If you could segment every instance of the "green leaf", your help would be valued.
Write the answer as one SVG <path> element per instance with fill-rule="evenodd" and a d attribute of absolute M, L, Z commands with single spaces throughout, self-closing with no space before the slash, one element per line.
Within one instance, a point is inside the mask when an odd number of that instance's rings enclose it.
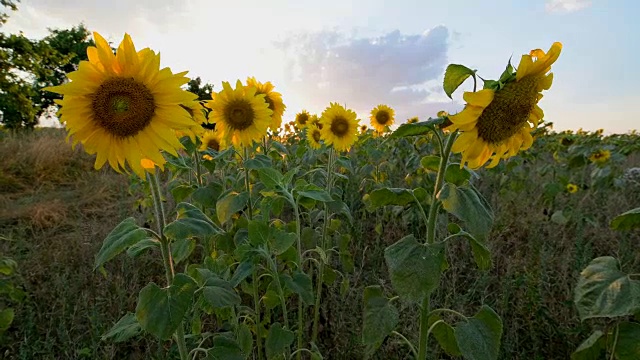
<path fill-rule="evenodd" d="M 102 335 L 101 340 L 104 341 L 110 339 L 112 341 L 117 343 L 126 341 L 136 336 L 141 333 L 141 328 L 139 324 L 136 319 L 135 314 L 131 313 L 127 313 L 106 333 Z"/>
<path fill-rule="evenodd" d="M 0 333 L 1 333 L 7 330 L 13 322 L 15 314 L 13 309 L 11 308 L 6 308 L 0 311 Z"/>
<path fill-rule="evenodd" d="M 252 350 L 253 344 L 253 337 L 249 326 L 244 323 L 240 323 L 237 328 L 237 341 L 239 346 L 245 354 L 250 354 Z"/>
<path fill-rule="evenodd" d="M 161 288 L 154 283 L 150 283 L 140 291 L 138 302 L 136 309 L 136 318 L 138 322 L 143 329 L 161 340 L 168 340 L 176 330 L 182 324 L 182 320 L 192 304 L 192 297 L 198 285 L 189 276 L 180 273 L 175 276 L 173 283 L 169 288 Z"/>
<path fill-rule="evenodd" d="M 470 243 L 474 259 L 479 269 L 483 270 L 487 270 L 491 268 L 491 254 L 489 250 L 485 244 L 481 241 L 470 235 L 466 237 L 470 240 Z"/>
<path fill-rule="evenodd" d="M 439 166 L 441 161 L 441 157 L 440 156 L 432 155 L 427 155 L 422 158 L 420 162 L 421 166 L 426 169 L 431 171 L 436 172 L 439 170 Z"/>
<path fill-rule="evenodd" d="M 459 187 L 453 184 L 445 182 L 437 196 L 442 202 L 444 209 L 464 222 L 469 232 L 477 238 L 481 239 L 485 239 L 489 232 L 493 223 L 493 215 L 485 200 L 473 187 L 463 186 Z"/>
<path fill-rule="evenodd" d="M 308 198 L 311 199 L 322 202 L 329 202 L 334 201 L 329 193 L 322 189 L 311 189 L 307 190 L 297 191 L 298 197 Z"/>
<path fill-rule="evenodd" d="M 186 184 L 183 184 L 172 187 L 170 191 L 175 201 L 179 202 L 184 200 L 185 199 L 194 192 L 197 188 L 196 186 Z"/>
<path fill-rule="evenodd" d="M 174 242 L 171 246 L 171 251 L 174 262 L 174 264 L 177 264 L 189 257 L 194 250 L 196 246 L 195 240 L 186 238 L 185 239 L 181 239 Z"/>
<path fill-rule="evenodd" d="M 217 201 L 216 206 L 216 211 L 220 224 L 224 224 L 236 213 L 242 210 L 247 206 L 249 198 L 249 194 L 246 192 L 239 193 L 235 192 L 231 192 L 226 195 Z"/>
<path fill-rule="evenodd" d="M 610 227 L 616 230 L 628 230 L 640 227 L 640 208 L 635 208 L 615 217 L 611 222 Z"/>
<path fill-rule="evenodd" d="M 438 118 L 431 118 L 426 121 L 414 123 L 403 123 L 390 135 L 388 139 L 398 138 L 400 137 L 417 136 L 426 134 L 430 131 L 435 131 L 436 126 L 444 123 L 444 118 L 436 117 Z"/>
<path fill-rule="evenodd" d="M 629 322 L 623 322 L 618 325 L 618 336 L 616 348 L 613 350 L 617 360 L 635 360 L 640 359 L 640 324 Z"/>
<path fill-rule="evenodd" d="M 275 169 L 271 167 L 264 168 L 258 169 L 258 175 L 262 183 L 269 189 L 274 189 L 279 186 L 284 187 L 283 176 L 280 172 Z"/>
<path fill-rule="evenodd" d="M 554 223 L 561 225 L 564 225 L 568 223 L 570 221 L 569 220 L 564 214 L 562 210 L 557 210 L 552 214 L 551 219 Z"/>
<path fill-rule="evenodd" d="M 467 66 L 456 64 L 450 64 L 447 68 L 445 72 L 443 84 L 443 88 L 448 97 L 452 98 L 451 96 L 456 89 L 471 75 L 475 76 L 475 71 L 466 67 Z"/>
<path fill-rule="evenodd" d="M 9 258 L 3 258 L 1 259 L 0 260 L 0 274 L 6 275 L 8 276 L 14 273 L 14 272 L 17 267 L 17 263 L 13 260 Z"/>
<path fill-rule="evenodd" d="M 498 358 L 501 338 L 503 328 L 501 319 L 490 307 L 483 305 L 480 311 L 473 317 L 456 325 L 454 332 L 460 352 L 465 359 L 474 360 L 492 360 Z"/>
<path fill-rule="evenodd" d="M 204 239 L 222 232 L 200 209 L 191 204 L 182 202 L 178 204 L 176 208 L 177 215 L 177 219 L 165 226 L 164 231 L 165 236 L 170 239 L 173 240 L 185 239 L 193 237 Z"/>
<path fill-rule="evenodd" d="M 203 297 L 213 308 L 220 308 L 229 307 L 241 304 L 241 299 L 237 293 L 233 289 L 228 282 L 218 279 L 209 279 L 205 287 L 203 287 Z"/>
<path fill-rule="evenodd" d="M 249 241 L 254 247 L 258 247 L 266 244 L 269 242 L 270 234 L 270 229 L 269 225 L 265 222 L 256 220 L 250 220 L 248 224 L 248 237 Z"/>
<path fill-rule="evenodd" d="M 363 343 L 366 347 L 366 353 L 370 355 L 378 349 L 386 337 L 394 331 L 399 321 L 399 315 L 397 310 L 384 295 L 381 286 L 367 286 L 364 291 L 364 314 L 362 336 Z"/>
<path fill-rule="evenodd" d="M 403 188 L 381 188 L 372 191 L 369 195 L 369 202 L 370 206 L 375 208 L 390 205 L 404 206 L 411 203 L 415 201 L 412 190 Z"/>
<path fill-rule="evenodd" d="M 254 266 L 253 261 L 250 259 L 243 261 L 237 266 L 233 275 L 230 281 L 231 286 L 235 288 L 236 287 L 253 272 Z"/>
<path fill-rule="evenodd" d="M 432 333 L 440 345 L 443 350 L 450 356 L 460 356 L 461 354 L 455 336 L 453 327 L 445 322 L 438 322 L 433 328 Z M 432 315 L 429 319 L 429 328 L 438 321 L 442 319 L 437 315 Z"/>
<path fill-rule="evenodd" d="M 571 360 L 597 360 L 601 359 L 602 352 L 606 350 L 606 339 L 603 332 L 599 330 L 596 330 L 583 342 L 580 345 L 571 355 Z"/>
<path fill-rule="evenodd" d="M 286 287 L 291 290 L 302 298 L 303 302 L 307 305 L 314 305 L 314 295 L 312 282 L 311 278 L 308 274 L 299 271 L 295 271 L 291 277 L 287 275 L 283 275 L 284 282 Z"/>
<path fill-rule="evenodd" d="M 144 250 L 152 248 L 159 248 L 160 242 L 155 238 L 146 238 L 129 247 L 127 250 L 127 255 L 134 258 L 140 255 Z"/>
<path fill-rule="evenodd" d="M 270 327 L 265 343 L 266 352 L 268 360 L 275 359 L 285 359 L 286 354 L 290 346 L 294 340 L 294 333 L 291 331 L 282 328 L 281 324 L 276 322 Z"/>
<path fill-rule="evenodd" d="M 640 309 L 640 281 L 633 280 L 626 274 L 620 271 L 618 262 L 615 258 L 606 256 L 594 259 L 581 273 L 574 294 L 574 301 L 581 320 L 592 318 L 605 317 L 611 318 L 621 316 L 631 315 Z"/>
<path fill-rule="evenodd" d="M 445 181 L 453 184 L 457 186 L 461 186 L 465 183 L 470 180 L 471 176 L 471 172 L 467 168 L 463 167 L 461 169 L 460 164 L 452 163 L 447 166 L 445 173 Z"/>
<path fill-rule="evenodd" d="M 384 257 L 390 273 L 391 283 L 398 294 L 409 301 L 420 302 L 434 290 L 439 284 L 442 272 L 448 267 L 444 253 L 444 246 L 441 244 L 419 244 L 413 235 L 409 235 L 385 249 Z"/>
<path fill-rule="evenodd" d="M 237 342 L 233 339 L 223 335 L 219 335 L 214 337 L 212 342 L 213 347 L 207 350 L 207 359 L 216 360 L 245 360 L 248 354 L 244 353 Z"/>
<path fill-rule="evenodd" d="M 297 237 L 295 233 L 290 233 L 279 229 L 275 229 L 270 239 L 270 249 L 274 255 L 280 255 L 287 251 L 296 241 Z"/>
<path fill-rule="evenodd" d="M 194 203 L 202 206 L 206 208 L 215 208 L 216 202 L 220 195 L 223 191 L 222 185 L 217 182 L 211 182 L 206 186 L 199 188 L 191 195 Z"/>
<path fill-rule="evenodd" d="M 267 156 L 262 154 L 256 154 L 253 158 L 249 159 L 244 162 L 244 165 L 247 169 L 256 170 L 267 168 L 271 168 L 273 166 L 272 163 L 271 159 Z"/>
<path fill-rule="evenodd" d="M 124 220 L 109 233 L 103 242 L 103 244 L 96 257 L 94 268 L 95 270 L 131 246 L 142 240 L 147 238 L 147 232 L 142 228 L 137 225 L 134 218 L 131 217 Z"/>

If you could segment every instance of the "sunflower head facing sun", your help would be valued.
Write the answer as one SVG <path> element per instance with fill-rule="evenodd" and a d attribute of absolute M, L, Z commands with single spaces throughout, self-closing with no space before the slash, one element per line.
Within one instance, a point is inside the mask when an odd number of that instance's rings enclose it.
<path fill-rule="evenodd" d="M 100 169 L 106 162 L 118 172 L 127 171 L 127 166 L 143 179 L 145 168 L 142 160 L 150 161 L 162 169 L 165 162 L 161 150 L 178 157 L 177 149 L 183 148 L 176 135 L 176 131 L 190 132 L 197 128 L 192 117 L 180 104 L 191 104 L 198 96 L 179 88 L 190 80 L 184 76 L 186 72 L 173 74 L 169 68 L 160 69 L 160 56 L 148 48 L 137 51 L 129 35 L 125 35 L 115 54 L 106 40 L 97 33 L 93 33 L 96 46 L 87 48 L 88 61 L 81 61 L 77 70 L 68 74 L 69 83 L 44 89 L 64 96 L 55 102 L 60 106 L 59 115 L 64 119 L 68 133 L 74 144 L 81 143 L 87 152 L 96 155 L 95 169 Z"/>
<path fill-rule="evenodd" d="M 372 126 L 377 132 L 382 133 L 390 126 L 394 123 L 395 119 L 395 113 L 393 109 L 385 105 L 380 104 L 371 111 L 370 122 Z"/>
<path fill-rule="evenodd" d="M 503 74 L 504 82 L 485 82 L 485 89 L 475 92 L 465 92 L 463 97 L 467 104 L 463 111 L 448 118 L 453 123 L 447 129 L 452 131 L 459 130 L 462 132 L 453 145 L 452 152 L 462 153 L 461 167 L 466 163 L 472 170 L 481 167 L 491 159 L 489 167 L 494 167 L 502 160 L 514 156 L 518 151 L 528 149 L 533 143 L 531 132 L 537 127 L 543 117 L 543 111 L 537 104 L 542 97 L 541 91 L 550 89 L 554 74 L 549 73 L 551 66 L 558 58 L 562 49 L 562 44 L 556 41 L 547 53 L 539 49 L 533 50 L 529 54 L 523 55 L 516 73 Z"/>
<path fill-rule="evenodd" d="M 224 150 L 226 147 L 225 139 L 221 135 L 219 131 L 215 130 L 205 130 L 201 137 L 201 144 L 199 150 L 201 151 L 205 151 L 209 149 L 213 150 L 217 152 Z"/>
<path fill-rule="evenodd" d="M 356 113 L 351 110 L 346 109 L 342 106 L 336 103 L 331 103 L 323 112 L 320 119 L 320 123 L 322 124 L 321 137 L 327 145 L 332 145 L 338 151 L 345 151 L 349 149 L 352 144 L 357 140 L 358 122 Z"/>
<path fill-rule="evenodd" d="M 259 141 L 265 135 L 272 120 L 271 116 L 273 112 L 266 101 L 264 94 L 256 94 L 257 90 L 255 87 L 245 87 L 239 79 L 234 90 L 228 82 L 223 82 L 223 90 L 213 96 L 213 100 L 208 101 L 207 105 L 211 110 L 210 117 L 211 121 L 216 123 L 216 127 L 224 141 L 229 141 L 236 147 L 244 147 L 251 146 L 254 141 Z"/>
<path fill-rule="evenodd" d="M 274 91 L 274 85 L 270 82 L 262 83 L 257 81 L 254 77 L 249 77 L 246 82 L 248 87 L 256 87 L 256 95 L 264 94 L 269 109 L 272 110 L 271 121 L 269 128 L 273 131 L 277 131 L 280 127 L 282 123 L 282 117 L 287 106 L 283 102 L 281 94 Z"/>
<path fill-rule="evenodd" d="M 590 161 L 597 164 L 603 164 L 607 162 L 610 158 L 612 153 L 608 150 L 597 150 L 590 155 L 589 158 Z"/>
<path fill-rule="evenodd" d="M 311 116 L 309 112 L 305 110 L 300 111 L 302 112 L 296 114 L 295 121 L 295 125 L 298 129 L 302 130 L 306 126 L 308 121 L 310 120 Z"/>

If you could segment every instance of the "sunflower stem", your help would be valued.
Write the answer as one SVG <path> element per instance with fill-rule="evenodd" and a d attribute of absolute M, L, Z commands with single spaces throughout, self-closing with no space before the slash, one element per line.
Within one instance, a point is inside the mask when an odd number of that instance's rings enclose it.
<path fill-rule="evenodd" d="M 201 167 L 200 156 L 198 150 L 196 149 L 194 153 L 195 162 L 196 166 L 196 182 L 199 188 L 203 186 L 202 177 L 202 171 Z"/>
<path fill-rule="evenodd" d="M 257 272 L 254 268 L 252 275 L 253 279 L 253 292 L 256 329 L 256 337 L 258 357 L 259 360 L 263 359 L 260 313 L 260 300 L 258 290 L 258 280 Z M 246 166 L 246 162 L 249 158 L 249 151 L 247 147 L 244 147 L 243 167 L 245 178 L 245 188 L 248 194 L 248 219 L 253 220 L 253 216 L 251 192 L 249 177 L 249 170 Z"/>
<path fill-rule="evenodd" d="M 314 314 L 312 334 L 312 342 L 315 343 L 317 339 L 319 322 L 319 314 L 320 302 L 322 291 L 322 286 L 325 267 L 325 263 L 321 260 L 318 273 L 316 295 L 314 307 Z M 329 147 L 329 154 L 327 166 L 326 184 L 326 191 L 330 194 L 333 179 L 332 176 L 335 157 L 335 152 L 333 147 Z M 324 202 L 324 211 L 323 226 L 321 242 L 321 246 L 324 252 L 327 246 L 326 242 L 329 220 L 329 212 L 328 205 Z"/>
<path fill-rule="evenodd" d="M 156 222 L 160 239 L 160 246 L 165 270 L 165 274 L 167 282 L 167 286 L 171 286 L 175 273 L 169 241 L 164 234 L 164 228 L 166 224 L 166 219 L 164 207 L 162 200 L 161 190 L 159 184 L 158 174 L 157 170 L 153 176 L 147 173 L 147 179 L 150 184 L 150 190 L 154 205 L 154 211 L 156 218 Z M 181 360 L 188 360 L 188 352 L 186 346 L 183 323 L 182 320 L 174 335 L 177 344 Z"/>
<path fill-rule="evenodd" d="M 427 235 L 426 244 L 432 244 L 435 242 L 436 228 L 436 222 L 438 210 L 437 195 L 443 185 L 446 170 L 452 147 L 458 132 L 453 132 L 448 137 L 444 148 L 441 152 L 441 159 L 432 196 L 432 200 L 427 221 Z M 427 358 L 427 348 L 429 332 L 430 296 L 428 293 L 423 300 L 420 315 L 420 326 L 419 349 L 418 360 L 423 360 Z"/>

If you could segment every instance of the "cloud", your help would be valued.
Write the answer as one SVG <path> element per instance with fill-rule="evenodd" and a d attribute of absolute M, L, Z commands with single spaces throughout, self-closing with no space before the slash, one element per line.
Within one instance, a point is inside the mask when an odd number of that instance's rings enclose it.
<path fill-rule="evenodd" d="M 591 6 L 591 0 L 547 0 L 545 7 L 546 11 L 552 13 L 564 13 L 575 12 Z"/>
<path fill-rule="evenodd" d="M 417 116 L 423 117 L 434 116 L 438 110 L 450 110 L 457 105 L 444 96 L 441 87 L 441 80 L 447 61 L 449 30 L 443 26 L 438 26 L 422 34 L 405 35 L 396 30 L 377 37 L 361 38 L 336 31 L 326 31 L 290 36 L 276 45 L 287 54 L 285 81 L 288 89 L 307 104 L 312 104 L 319 110 L 327 106 L 331 102 L 338 102 L 356 111 L 360 119 L 366 122 L 371 109 L 381 103 L 386 104 L 395 109 L 398 124 L 410 117 Z"/>

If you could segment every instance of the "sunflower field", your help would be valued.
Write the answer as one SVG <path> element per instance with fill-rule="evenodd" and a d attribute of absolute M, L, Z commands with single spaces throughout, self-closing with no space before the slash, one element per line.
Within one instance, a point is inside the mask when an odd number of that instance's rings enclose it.
<path fill-rule="evenodd" d="M 0 152 L 5 160 L 0 167 L 0 356 L 9 359 L 421 359 L 640 359 L 640 140 L 637 133 L 604 136 L 602 131 L 553 132 L 537 102 L 553 83 L 552 65 L 561 59 L 561 43 L 522 55 L 516 68 L 509 62 L 498 80 L 483 79 L 465 65 L 449 64 L 444 77 L 444 92 L 450 96 L 463 84 L 473 84 L 473 91 L 464 92 L 465 107 L 457 114 L 439 113 L 407 120 L 395 118 L 394 108 L 376 103 L 364 119 L 337 99 L 321 113 L 286 114 L 286 101 L 273 84 L 252 78 L 223 83 L 220 91 L 203 101 L 183 87 L 190 78 L 160 66 L 159 54 L 150 49 L 137 50 L 128 34 L 114 52 L 102 36 L 94 33 L 95 44 L 65 84 L 46 89 L 63 96 L 58 114 L 65 130 L 41 130 L 29 135 L 1 134 Z"/>

